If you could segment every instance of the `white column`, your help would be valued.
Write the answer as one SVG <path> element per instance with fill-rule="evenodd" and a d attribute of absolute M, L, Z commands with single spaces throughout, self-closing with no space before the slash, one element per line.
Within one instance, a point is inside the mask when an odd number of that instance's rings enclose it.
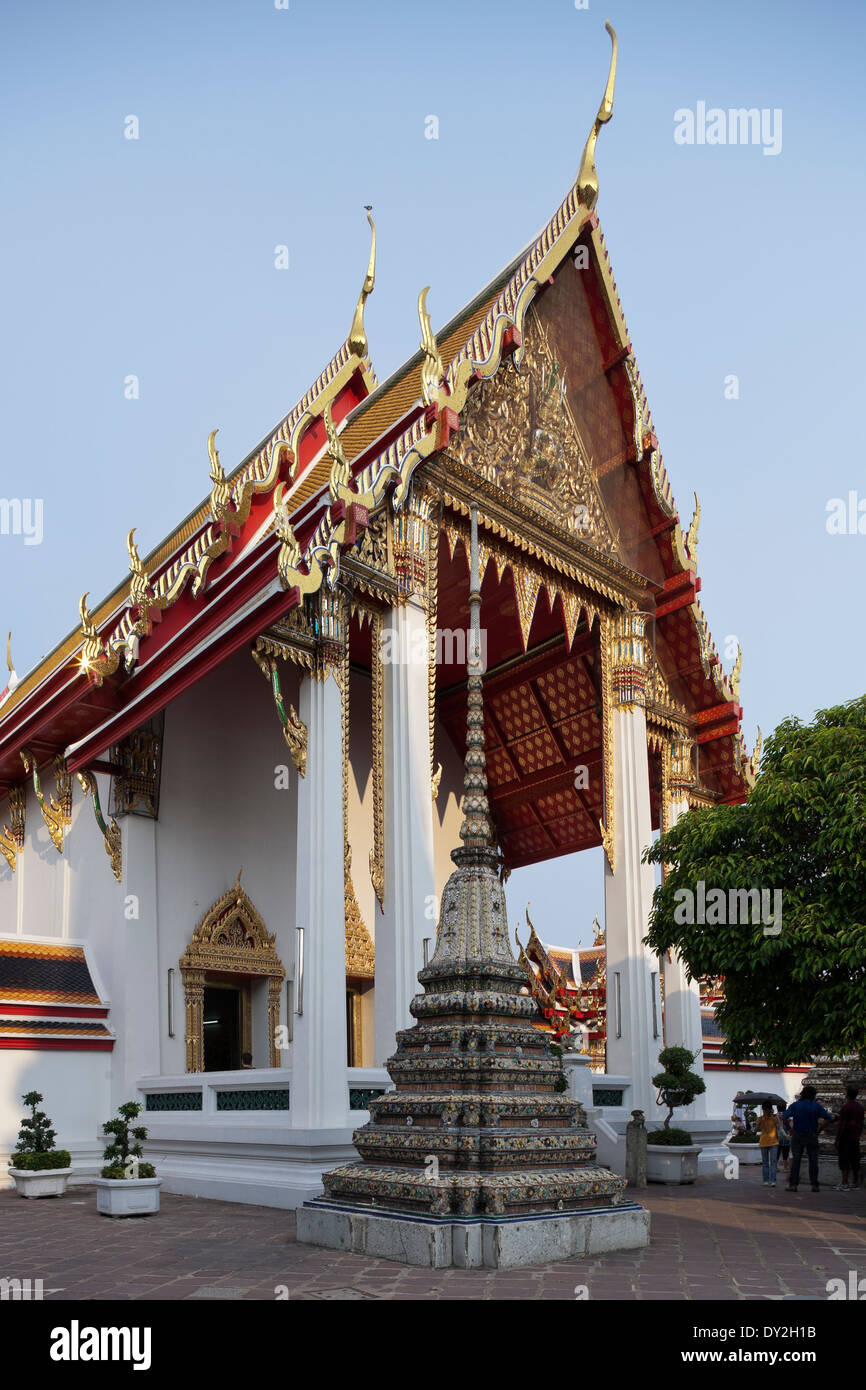
<path fill-rule="evenodd" d="M 696 1055 L 691 1068 L 697 1075 L 704 1076 L 703 1053 L 703 1034 L 699 984 L 697 980 L 689 981 L 684 963 L 676 952 L 671 951 L 672 960 L 665 954 L 663 964 L 665 1013 L 665 1044 L 669 1046 L 684 1046 Z M 689 810 L 688 800 L 669 801 L 668 825 L 671 829 L 680 817 Z M 706 1094 L 702 1094 L 682 1113 L 685 1118 L 701 1118 L 706 1116 Z"/>
<path fill-rule="evenodd" d="M 655 1119 L 655 1092 L 650 1077 L 658 1072 L 657 1057 L 663 1045 L 657 959 L 642 942 L 648 927 L 654 887 L 653 866 L 643 863 L 640 856 L 652 837 L 645 712 L 639 704 L 627 704 L 612 710 L 614 748 L 614 873 L 605 857 L 605 911 L 607 962 L 607 1072 L 632 1077 L 631 1107 L 642 1109 L 648 1121 Z"/>
<path fill-rule="evenodd" d="M 157 822 L 147 817 L 126 814 L 122 819 L 122 918 L 114 935 L 114 960 L 110 1021 L 117 1035 L 112 1076 L 112 1102 L 115 1106 L 135 1098 L 135 1089 L 141 1077 L 160 1075 L 160 1036 L 157 869 L 156 852 Z M 95 871 L 105 872 L 106 863 L 97 861 Z M 101 843 L 98 854 L 104 859 Z"/>
<path fill-rule="evenodd" d="M 434 902 L 433 810 L 429 750 L 429 710 L 426 615 L 420 600 L 414 595 L 390 613 L 391 641 L 383 641 L 383 652 L 389 657 L 385 666 L 385 913 L 377 913 L 375 935 L 375 1064 L 381 1067 L 394 1052 L 396 1032 L 413 1024 L 408 1006 L 420 989 L 416 977 L 423 964 L 423 938 L 435 933 L 436 914 L 424 915 Z"/>
<path fill-rule="evenodd" d="M 296 925 L 304 929 L 303 980 L 299 979 L 299 961 L 295 962 L 294 1001 L 297 1010 L 298 991 L 302 989 L 303 1014 L 294 1018 L 291 1106 L 292 1128 L 346 1128 L 348 1117 L 343 846 L 341 693 L 333 666 L 324 680 L 305 676 L 300 687 L 300 717 L 307 728 L 307 774 L 298 782 Z"/>

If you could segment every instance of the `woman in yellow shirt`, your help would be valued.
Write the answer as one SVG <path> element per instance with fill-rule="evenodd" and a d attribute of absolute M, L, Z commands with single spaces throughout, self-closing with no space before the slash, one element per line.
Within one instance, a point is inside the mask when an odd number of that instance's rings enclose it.
<path fill-rule="evenodd" d="M 779 1119 L 775 1113 L 771 1102 L 765 1101 L 762 1105 L 762 1114 L 757 1123 L 757 1131 L 760 1137 L 759 1142 L 761 1154 L 764 1185 L 775 1186 L 777 1175 L 777 1160 L 780 1140 L 779 1131 Z"/>

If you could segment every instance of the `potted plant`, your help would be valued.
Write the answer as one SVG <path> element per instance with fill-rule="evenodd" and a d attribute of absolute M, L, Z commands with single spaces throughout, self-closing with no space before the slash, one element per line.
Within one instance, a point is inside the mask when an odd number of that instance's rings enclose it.
<path fill-rule="evenodd" d="M 651 1079 L 659 1091 L 657 1105 L 667 1105 L 668 1111 L 662 1128 L 649 1133 L 647 1148 L 647 1178 L 649 1182 L 683 1184 L 695 1182 L 697 1175 L 697 1161 L 702 1146 L 693 1144 L 691 1135 L 687 1130 L 671 1127 L 670 1122 L 675 1108 L 687 1106 L 706 1089 L 704 1080 L 690 1069 L 694 1056 L 686 1047 L 673 1046 L 663 1049 L 658 1058 L 664 1070 Z"/>
<path fill-rule="evenodd" d="M 142 1149 L 140 1141 L 147 1138 L 147 1130 L 140 1126 L 132 1127 L 132 1123 L 141 1112 L 142 1106 L 134 1101 L 118 1106 L 118 1116 L 103 1125 L 103 1133 L 113 1136 L 113 1142 L 106 1147 L 103 1157 L 106 1161 L 99 1178 L 95 1179 L 97 1190 L 97 1209 L 99 1213 L 116 1217 L 153 1214 L 159 1211 L 159 1191 L 162 1181 L 151 1164 L 141 1161 Z"/>
<path fill-rule="evenodd" d="M 748 1129 L 734 1134 L 723 1141 L 725 1146 L 736 1150 L 739 1162 L 749 1164 L 761 1164 L 761 1157 L 759 1141 L 760 1136 L 756 1131 Z"/>
<path fill-rule="evenodd" d="M 23 1103 L 30 1108 L 31 1114 L 22 1120 L 15 1150 L 9 1160 L 9 1172 L 20 1195 L 26 1198 L 57 1196 L 63 1194 L 72 1171 L 70 1153 L 54 1146 L 56 1134 L 46 1114 L 35 1107 L 44 1099 L 40 1093 L 33 1091 L 23 1095 Z"/>

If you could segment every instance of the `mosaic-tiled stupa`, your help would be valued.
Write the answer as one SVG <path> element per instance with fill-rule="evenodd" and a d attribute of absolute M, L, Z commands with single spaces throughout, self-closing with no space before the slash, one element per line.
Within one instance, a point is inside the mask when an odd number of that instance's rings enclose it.
<path fill-rule="evenodd" d="M 352 1208 L 444 1218 L 540 1216 L 616 1207 L 623 1201 L 625 1180 L 594 1164 L 595 1136 L 589 1131 L 582 1106 L 568 1097 L 560 1058 L 533 1023 L 538 1007 L 528 991 L 526 969 L 515 960 L 510 946 L 505 900 L 488 804 L 478 631 L 481 608 L 474 533 L 470 601 L 474 650 L 469 665 L 462 846 L 451 852 L 455 866 L 442 896 L 435 954 L 417 976 L 425 991 L 410 1004 L 415 1025 L 397 1034 L 397 1052 L 386 1065 L 397 1090 L 370 1102 L 371 1120 L 353 1136 L 362 1161 L 324 1173 L 325 1201 Z"/>

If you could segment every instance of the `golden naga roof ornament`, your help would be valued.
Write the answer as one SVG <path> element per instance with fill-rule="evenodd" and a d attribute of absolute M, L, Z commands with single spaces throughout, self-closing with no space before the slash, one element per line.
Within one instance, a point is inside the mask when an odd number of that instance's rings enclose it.
<path fill-rule="evenodd" d="M 366 301 L 375 286 L 376 236 L 375 225 L 371 216 L 372 205 L 364 205 L 371 231 L 371 247 L 368 267 L 354 315 L 348 339 L 349 349 L 357 356 L 362 358 L 368 355 L 369 348 L 364 323 L 364 309 Z"/>
<path fill-rule="evenodd" d="M 740 679 L 742 666 L 742 648 L 738 642 L 737 658 L 729 678 L 729 683 L 734 694 L 735 699 L 739 700 Z"/>
<path fill-rule="evenodd" d="M 9 675 L 8 681 L 4 689 L 0 690 L 0 705 L 14 691 L 18 683 L 18 677 L 13 664 L 11 652 L 11 630 L 9 630 L 7 638 L 7 645 L 6 662 Z"/>
<path fill-rule="evenodd" d="M 81 652 L 78 659 L 81 672 L 86 675 L 89 681 L 96 686 L 101 686 L 104 677 L 114 675 L 119 663 L 119 655 L 116 651 L 104 649 L 94 624 L 91 611 L 87 608 L 86 601 L 89 595 L 89 591 L 82 595 L 79 605 L 79 613 L 81 621 L 81 632 L 84 640 Z"/>
<path fill-rule="evenodd" d="M 701 512 L 701 508 L 698 495 L 695 491 L 694 495 L 695 501 L 695 508 L 686 538 L 686 542 L 689 556 L 696 567 L 698 556 L 698 535 Z"/>
<path fill-rule="evenodd" d="M 592 129 L 585 145 L 577 178 L 577 189 L 581 203 L 589 210 L 593 209 L 598 198 L 599 188 L 595 157 L 595 149 L 601 126 L 609 121 L 613 113 L 613 106 L 617 56 L 617 36 L 609 21 L 605 21 L 605 27 L 612 40 L 612 51 L 606 89 Z"/>
<path fill-rule="evenodd" d="M 274 531 L 281 542 L 278 564 L 280 573 L 296 569 L 301 559 L 301 550 L 289 518 L 288 509 L 284 501 L 285 483 L 281 481 L 273 491 L 273 507 L 275 519 Z"/>
<path fill-rule="evenodd" d="M 129 532 L 127 538 L 127 547 L 129 558 L 129 569 L 133 577 L 130 583 L 130 592 L 129 596 L 131 605 L 140 605 L 147 602 L 151 597 L 150 582 L 140 558 L 138 550 L 133 538 L 137 528 L 132 528 Z"/>
<path fill-rule="evenodd" d="M 231 489 L 219 459 L 219 454 L 215 446 L 215 439 L 218 429 L 214 429 L 210 434 L 207 441 L 208 453 L 211 467 L 209 475 L 213 483 L 210 499 L 210 507 L 214 521 L 221 522 L 229 516 L 232 510 L 231 505 Z"/>
<path fill-rule="evenodd" d="M 323 419 L 330 453 L 333 459 L 329 485 L 331 500 L 336 502 L 349 485 L 351 470 L 336 427 L 333 420 L 330 402 L 327 402 L 323 412 Z"/>
<path fill-rule="evenodd" d="M 429 406 L 436 399 L 445 370 L 426 306 L 426 297 L 430 287 L 426 286 L 420 293 L 418 299 L 418 312 L 421 331 L 421 348 L 424 354 L 424 360 L 421 370 L 422 396 L 425 404 Z"/>

